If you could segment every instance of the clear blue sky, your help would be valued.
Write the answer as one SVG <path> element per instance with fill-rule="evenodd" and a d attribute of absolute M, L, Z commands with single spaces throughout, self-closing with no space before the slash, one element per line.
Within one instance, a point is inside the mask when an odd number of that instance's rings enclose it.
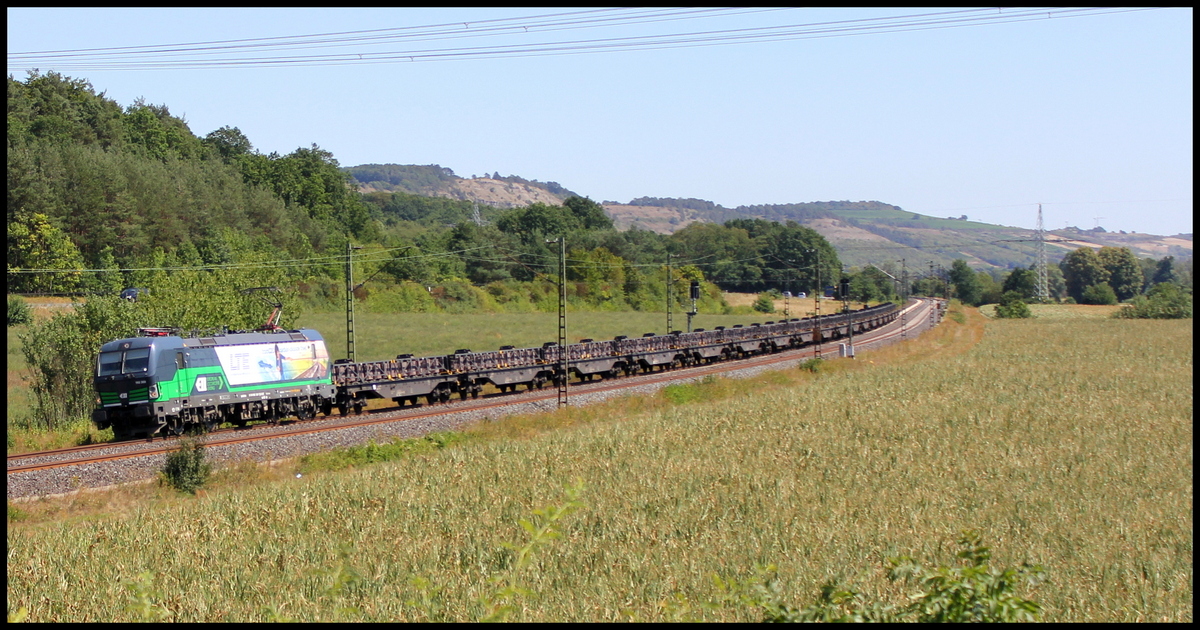
<path fill-rule="evenodd" d="M 9 9 L 8 16 L 8 74 L 23 80 L 29 67 L 85 79 L 124 107 L 138 98 L 167 106 L 201 136 L 225 125 L 238 127 L 260 151 L 285 153 L 316 143 L 346 167 L 367 163 L 438 164 L 464 177 L 496 173 L 558 183 L 593 200 L 626 202 L 639 196 L 703 198 L 728 207 L 750 204 L 873 199 L 920 213 L 1032 228 L 1042 202 L 1048 229 L 1072 225 L 1168 235 L 1192 230 L 1193 134 L 1193 11 L 1189 8 L 1046 16 L 1016 22 L 1011 10 L 921 18 L 923 28 L 900 31 L 895 20 L 857 21 L 949 12 L 954 9 L 724 10 L 685 15 L 678 10 L 488 9 Z M 319 46 L 272 49 L 221 46 L 208 57 L 192 50 L 146 58 L 13 56 L 19 53 L 255 39 L 335 33 Z M 117 63 L 221 60 L 199 68 L 130 69 Z M 289 55 L 307 62 L 245 67 L 234 62 Z M 732 39 L 787 26 L 774 41 Z M 663 47 L 663 35 L 694 35 L 689 46 Z M 532 45 L 584 42 L 546 54 Z M 321 55 L 347 55 L 326 66 L 310 63 Z M 633 41 L 660 42 L 657 48 L 629 49 Z"/>

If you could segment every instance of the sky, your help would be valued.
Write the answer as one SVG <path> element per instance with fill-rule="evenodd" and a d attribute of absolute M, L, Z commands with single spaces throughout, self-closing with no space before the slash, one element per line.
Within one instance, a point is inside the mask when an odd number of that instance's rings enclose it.
<path fill-rule="evenodd" d="M 345 167 L 370 163 L 437 164 L 464 178 L 498 173 L 558 184 L 596 201 L 627 202 L 640 196 L 698 198 L 726 206 L 840 200 L 885 202 L 909 211 L 1033 229 L 1041 203 L 1046 229 L 1097 227 L 1162 235 L 1192 232 L 1193 130 L 1193 12 L 1191 8 L 1073 10 L 700 8 L 651 9 L 541 8 L 441 9 L 96 9 L 8 8 L 8 74 L 23 81 L 31 68 L 83 79 L 125 108 L 138 100 L 165 105 L 200 137 L 224 126 L 238 127 L 260 152 L 285 154 L 316 143 Z"/>

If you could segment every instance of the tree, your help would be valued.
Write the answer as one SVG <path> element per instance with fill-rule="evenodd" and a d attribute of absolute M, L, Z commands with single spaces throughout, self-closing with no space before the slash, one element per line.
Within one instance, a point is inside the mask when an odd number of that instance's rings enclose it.
<path fill-rule="evenodd" d="M 7 261 L 9 272 L 9 292 L 54 292 L 73 291 L 78 287 L 84 266 L 79 250 L 63 231 L 53 225 L 48 216 L 38 213 L 18 211 L 9 221 L 7 236 Z M 31 270 L 31 273 L 13 273 L 14 269 Z M 65 270 L 56 272 L 46 270 Z"/>
<path fill-rule="evenodd" d="M 1089 287 L 1108 282 L 1110 274 L 1104 267 L 1095 251 L 1087 247 L 1082 247 L 1067 254 L 1059 265 L 1065 279 L 1068 294 L 1078 302 L 1083 302 L 1083 292 Z"/>
<path fill-rule="evenodd" d="M 1019 266 L 1011 271 L 1005 279 L 1002 286 L 1002 293 L 1015 292 L 1024 300 L 1033 299 L 1037 294 L 1037 281 L 1036 270 L 1032 267 L 1027 269 Z"/>
<path fill-rule="evenodd" d="M 1136 257 L 1129 248 L 1121 247 L 1102 247 L 1097 253 L 1098 258 L 1110 277 L 1108 283 L 1115 293 L 1118 300 L 1122 301 L 1127 300 L 1140 293 L 1143 278 L 1140 266 Z"/>
<path fill-rule="evenodd" d="M 673 252 L 682 252 L 703 270 L 709 279 L 727 289 L 758 289 L 763 287 L 762 272 L 762 262 L 758 255 L 757 244 L 745 229 L 704 222 L 694 222 L 675 232 L 667 239 Z"/>
<path fill-rule="evenodd" d="M 591 230 L 613 230 L 613 223 L 601 205 L 585 197 L 571 197 L 563 202 L 563 206 L 570 210 L 584 229 Z"/>
<path fill-rule="evenodd" d="M 1156 284 L 1172 282 L 1177 282 L 1177 277 L 1174 270 L 1174 256 L 1165 256 L 1158 264 L 1151 280 L 1152 284 Z"/>
<path fill-rule="evenodd" d="M 950 281 L 954 286 L 958 298 L 965 304 L 973 306 L 979 305 L 982 295 L 982 291 L 975 273 L 963 259 L 955 259 L 950 270 Z"/>
<path fill-rule="evenodd" d="M 999 303 L 1003 293 L 1001 286 L 989 272 L 985 271 L 977 271 L 976 276 L 977 282 L 980 288 L 980 304 L 990 304 Z"/>
<path fill-rule="evenodd" d="M 193 135 L 183 120 L 170 115 L 167 105 L 152 105 L 139 98 L 134 104 L 127 108 L 124 120 L 126 135 L 130 144 L 141 147 L 150 158 L 165 161 L 172 157 L 186 159 L 199 157 L 201 153 L 201 141 Z"/>
<path fill-rule="evenodd" d="M 851 299 L 862 302 L 871 302 L 891 299 L 894 295 L 894 281 L 881 270 L 873 266 L 868 266 L 857 272 L 850 275 L 850 295 Z"/>
<path fill-rule="evenodd" d="M 208 134 L 204 140 L 204 144 L 213 147 L 226 161 L 231 161 L 240 156 L 252 153 L 253 147 L 249 139 L 236 127 L 224 126 Z"/>
<path fill-rule="evenodd" d="M 556 238 L 580 227 L 581 223 L 574 213 L 562 206 L 554 206 L 541 203 L 535 203 L 523 208 L 515 208 L 500 215 L 496 221 L 496 227 L 503 232 L 516 235 L 527 245 L 536 243 L 548 238 Z"/>

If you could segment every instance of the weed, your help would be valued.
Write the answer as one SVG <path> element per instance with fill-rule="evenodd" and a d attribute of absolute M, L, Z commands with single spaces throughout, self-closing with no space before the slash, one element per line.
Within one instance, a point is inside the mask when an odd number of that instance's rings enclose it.
<path fill-rule="evenodd" d="M 18 508 L 10 501 L 8 503 L 8 513 L 7 520 L 10 522 L 19 521 L 25 519 L 28 515 L 23 511 Z"/>
<path fill-rule="evenodd" d="M 563 518 L 585 506 L 579 501 L 584 485 L 582 479 L 577 479 L 574 485 L 565 488 L 567 500 L 564 504 L 548 506 L 533 510 L 533 520 L 520 519 L 519 523 L 529 537 L 525 544 L 521 546 L 505 542 L 502 546 L 514 552 L 515 558 L 506 574 L 493 577 L 491 583 L 496 589 L 481 600 L 484 610 L 482 621 L 505 621 L 511 613 L 516 599 L 530 594 L 530 590 L 523 586 L 519 578 L 521 573 L 530 563 L 536 550 L 559 538 L 558 524 Z"/>
<path fill-rule="evenodd" d="M 126 610 L 134 614 L 139 620 L 149 622 L 160 622 L 169 619 L 173 614 L 156 601 L 160 598 L 153 588 L 151 572 L 145 571 L 132 578 L 128 578 L 121 580 L 127 592 L 126 601 Z"/>
<path fill-rule="evenodd" d="M 825 360 L 819 357 L 814 357 L 809 359 L 799 362 L 797 366 L 799 369 L 808 371 L 813 373 L 817 373 L 821 371 L 825 362 Z"/>
<path fill-rule="evenodd" d="M 417 454 L 429 453 L 446 448 L 463 440 L 463 434 L 452 432 L 441 432 L 410 439 L 394 438 L 389 443 L 379 444 L 372 441 L 365 445 L 339 448 L 328 451 L 306 455 L 301 458 L 298 472 L 309 473 L 320 470 L 337 471 L 373 463 L 390 461 Z"/>
<path fill-rule="evenodd" d="M 200 439 L 189 437 L 183 437 L 177 450 L 169 454 L 160 475 L 160 479 L 166 484 L 182 492 L 194 495 L 207 481 L 212 469 L 211 463 L 207 462 L 203 443 Z"/>
<path fill-rule="evenodd" d="M 859 592 L 830 581 L 822 585 L 816 602 L 804 608 L 796 608 L 785 603 L 774 565 L 759 569 L 756 577 L 741 582 L 713 577 L 722 598 L 708 604 L 708 608 L 733 605 L 760 609 L 764 622 L 916 622 L 920 623 L 1011 622 L 1035 621 L 1042 608 L 1036 602 L 1018 597 L 1014 591 L 1020 584 L 1035 585 L 1041 581 L 1044 571 L 1040 566 L 1026 564 L 1000 571 L 989 567 L 990 549 L 982 545 L 978 532 L 966 531 L 958 541 L 965 548 L 956 555 L 969 563 L 965 568 L 939 567 L 928 571 L 905 556 L 891 558 L 888 579 L 892 581 L 918 582 L 923 590 L 911 596 L 908 603 L 899 605 L 882 602 L 867 602 Z"/>

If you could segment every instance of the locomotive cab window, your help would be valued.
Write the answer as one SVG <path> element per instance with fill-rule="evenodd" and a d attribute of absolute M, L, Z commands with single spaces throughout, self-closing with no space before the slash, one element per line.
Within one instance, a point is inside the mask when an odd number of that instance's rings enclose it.
<path fill-rule="evenodd" d="M 98 376 L 104 376 L 123 374 L 129 374 L 144 373 L 148 371 L 149 363 L 150 348 L 133 349 L 123 352 L 118 351 L 101 353 L 99 359 Z"/>
<path fill-rule="evenodd" d="M 115 352 L 105 352 L 100 354 L 98 375 L 103 376 L 116 375 L 121 373 L 122 352 L 119 351 Z"/>

